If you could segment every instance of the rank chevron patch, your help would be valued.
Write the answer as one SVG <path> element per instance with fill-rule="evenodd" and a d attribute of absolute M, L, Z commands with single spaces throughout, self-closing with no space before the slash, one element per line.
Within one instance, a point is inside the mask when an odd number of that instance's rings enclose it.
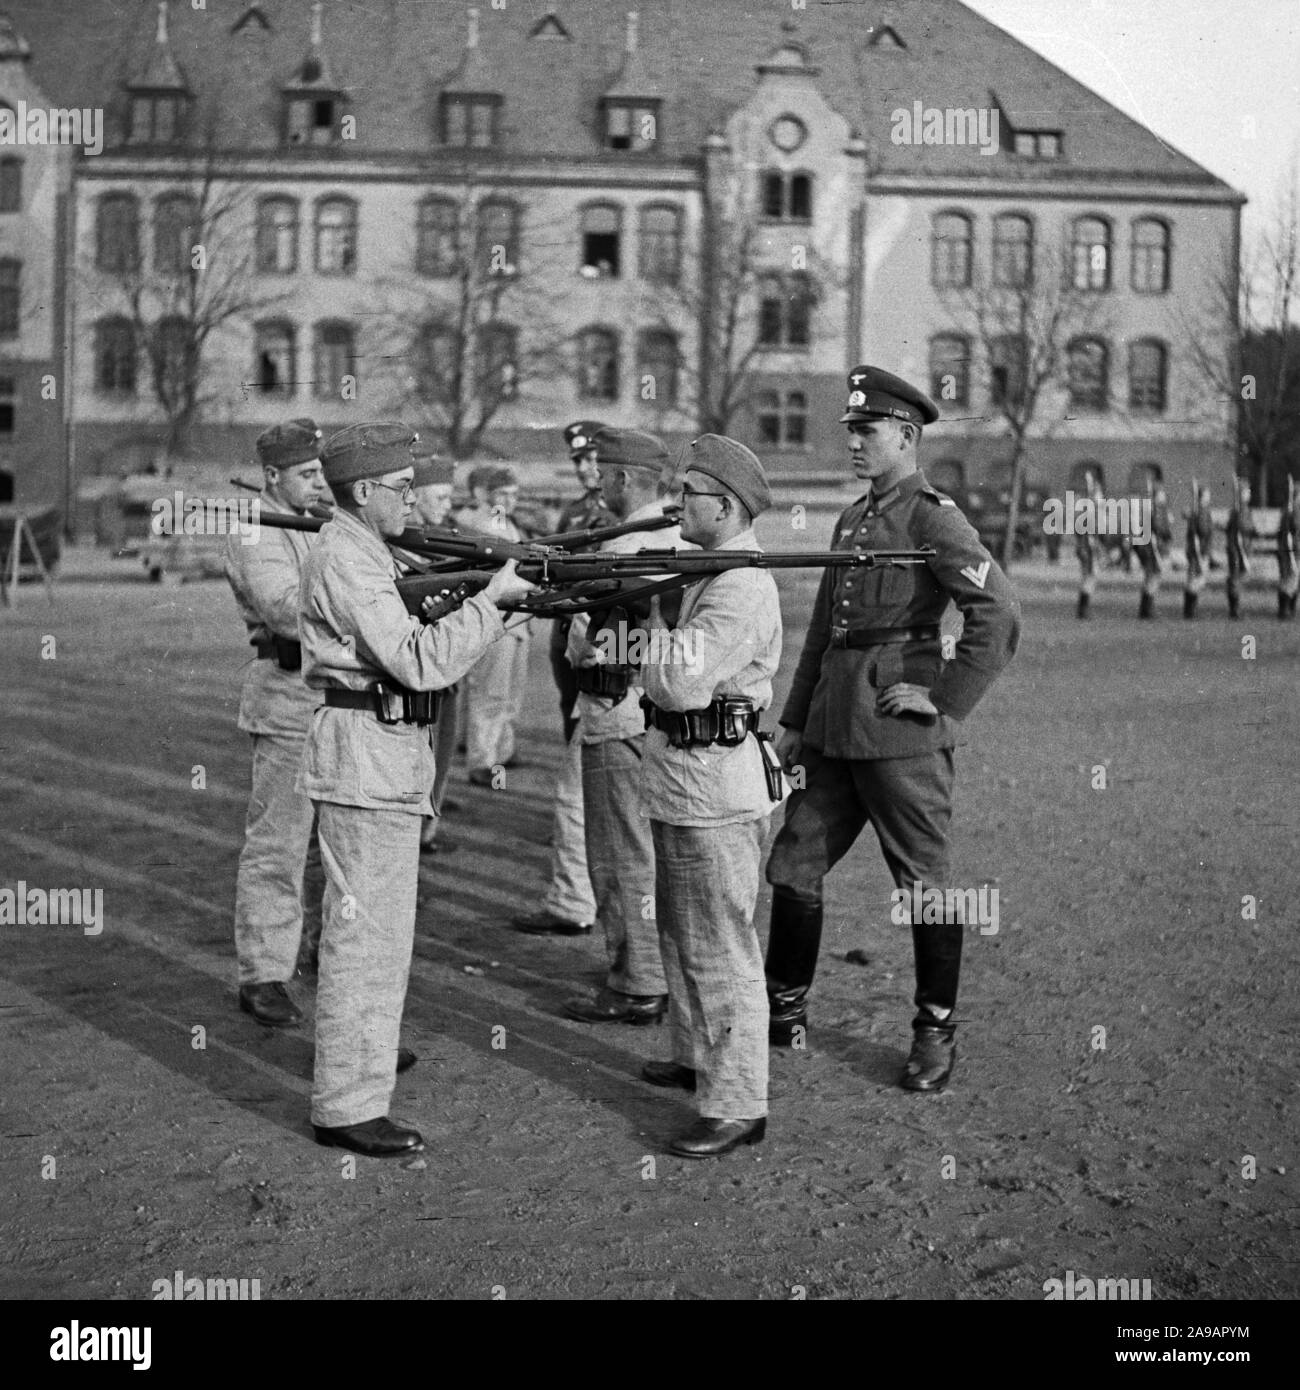
<path fill-rule="evenodd" d="M 979 565 L 978 569 L 972 566 L 963 567 L 960 572 L 962 576 L 967 578 L 977 587 L 982 590 L 985 586 L 990 569 L 990 561 L 986 559 Z"/>

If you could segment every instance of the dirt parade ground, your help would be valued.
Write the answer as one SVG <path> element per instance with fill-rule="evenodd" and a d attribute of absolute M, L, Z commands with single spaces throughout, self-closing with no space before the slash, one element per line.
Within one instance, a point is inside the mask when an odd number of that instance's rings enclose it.
<path fill-rule="evenodd" d="M 672 1158 L 665 1142 L 691 1119 L 686 1098 L 642 1083 L 641 1063 L 666 1054 L 666 1029 L 567 1022 L 560 1001 L 604 977 L 600 940 L 526 938 L 507 919 L 540 903 L 561 732 L 540 625 L 534 641 L 520 766 L 500 789 L 470 787 L 458 768 L 446 829 L 461 849 L 424 860 L 404 1037 L 421 1060 L 399 1080 L 392 1114 L 421 1128 L 429 1150 L 407 1165 L 358 1159 L 313 1144 L 308 1122 L 312 1029 L 268 1031 L 237 1010 L 231 909 L 250 773 L 247 740 L 234 723 L 246 641 L 224 582 L 148 585 L 123 561 L 120 579 L 60 582 L 53 605 L 34 587 L 0 617 L 0 886 L 103 890 L 101 926 L 0 925 L 0 1047 L 4 1060 L 0 1297 L 149 1299 L 176 1276 L 257 1281 L 261 1298 L 944 1298 L 1041 1300 L 1051 1279 L 1149 1279 L 1152 1299 L 1286 1299 L 1300 1294 L 1296 1120 L 1298 625 L 1275 622 L 1265 590 L 1251 590 L 1239 623 L 1208 593 L 1196 624 L 1182 622 L 1167 588 L 1158 622 L 1136 621 L 1136 586 L 1102 588 L 1090 623 L 1073 618 L 1073 566 L 1013 573 L 1026 615 L 1021 652 L 962 731 L 954 839 L 956 880 L 997 888 L 996 930 L 968 928 L 956 1074 L 941 1096 L 899 1090 L 911 1011 L 911 937 L 888 920 L 888 875 L 870 833 L 828 880 L 828 923 L 806 1050 L 774 1054 L 767 1141 L 706 1164 Z M 782 577 L 786 638 L 778 708 L 802 642 L 815 576 Z M 311 987 L 292 987 L 310 1013 Z"/>

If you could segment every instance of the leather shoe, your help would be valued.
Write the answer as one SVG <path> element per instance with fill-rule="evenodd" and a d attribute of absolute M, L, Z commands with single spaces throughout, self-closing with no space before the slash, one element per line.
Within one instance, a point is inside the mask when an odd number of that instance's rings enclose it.
<path fill-rule="evenodd" d="M 471 785 L 483 787 L 493 787 L 493 772 L 491 768 L 471 769 L 466 776 Z"/>
<path fill-rule="evenodd" d="M 448 854 L 456 852 L 461 848 L 460 842 L 449 837 L 440 836 L 427 841 L 422 840 L 420 846 L 420 854 Z"/>
<path fill-rule="evenodd" d="M 239 1007 L 243 1011 L 251 1014 L 258 1023 L 270 1027 L 292 1027 L 302 1022 L 303 1016 L 290 997 L 283 982 L 269 982 L 241 986 L 239 992 Z"/>
<path fill-rule="evenodd" d="M 913 1043 L 900 1084 L 905 1090 L 921 1092 L 940 1092 L 948 1082 L 956 1057 L 955 1038 L 951 1029 L 923 1026 L 915 1029 Z"/>
<path fill-rule="evenodd" d="M 672 1141 L 669 1146 L 672 1153 L 689 1158 L 704 1158 L 726 1154 L 741 1144 L 751 1145 L 759 1142 L 765 1137 L 766 1117 L 749 1120 L 723 1120 L 701 1116 L 690 1130 Z"/>
<path fill-rule="evenodd" d="M 697 1081 L 697 1070 L 675 1062 L 650 1061 L 644 1065 L 641 1074 L 643 1079 L 653 1085 L 669 1088 L 678 1087 L 691 1092 L 696 1091 Z"/>
<path fill-rule="evenodd" d="M 518 930 L 526 934 L 539 935 L 575 936 L 590 934 L 593 924 L 576 922 L 562 918 L 545 909 L 531 914 L 521 914 L 511 918 L 512 925 Z"/>
<path fill-rule="evenodd" d="M 424 1149 L 424 1140 L 418 1131 L 396 1126 L 385 1115 L 360 1124 L 336 1127 L 313 1126 L 316 1141 L 321 1145 L 341 1148 L 372 1157 L 398 1157 L 419 1152 Z"/>
<path fill-rule="evenodd" d="M 409 1070 L 416 1064 L 418 1057 L 412 1050 L 404 1047 L 399 1047 L 397 1055 L 395 1071 L 399 1074 Z"/>
<path fill-rule="evenodd" d="M 564 1014 L 574 1020 L 588 1023 L 625 1022 L 636 1026 L 662 1022 L 667 1006 L 667 995 L 635 996 L 605 988 L 600 990 L 594 999 L 576 998 L 566 1001 L 563 1007 Z"/>

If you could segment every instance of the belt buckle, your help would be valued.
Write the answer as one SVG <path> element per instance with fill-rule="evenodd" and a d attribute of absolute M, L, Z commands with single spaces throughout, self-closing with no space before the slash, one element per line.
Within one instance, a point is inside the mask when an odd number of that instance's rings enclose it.
<path fill-rule="evenodd" d="M 830 634 L 830 645 L 835 648 L 845 648 L 848 644 L 848 629 L 840 627 L 832 627 Z"/>

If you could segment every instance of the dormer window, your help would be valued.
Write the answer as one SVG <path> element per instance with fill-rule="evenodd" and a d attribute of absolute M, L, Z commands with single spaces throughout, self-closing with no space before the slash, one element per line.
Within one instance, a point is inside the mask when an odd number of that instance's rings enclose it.
<path fill-rule="evenodd" d="M 642 152 L 655 148 L 658 137 L 659 100 L 615 99 L 606 98 L 605 103 L 605 144 L 607 149 L 619 151 Z"/>
<path fill-rule="evenodd" d="M 285 118 L 284 139 L 288 146 L 334 144 L 339 138 L 343 101 L 335 94 L 317 94 L 307 95 L 290 95 L 285 97 Z"/>
<path fill-rule="evenodd" d="M 186 94 L 170 91 L 157 93 L 132 92 L 130 99 L 130 114 L 127 143 L 162 145 L 173 144 L 183 139 L 185 135 L 190 102 Z"/>
<path fill-rule="evenodd" d="M 809 173 L 772 170 L 761 175 L 761 197 L 762 215 L 765 219 L 808 223 L 812 217 L 812 177 Z"/>
<path fill-rule="evenodd" d="M 498 144 L 500 127 L 499 113 L 503 103 L 499 94 L 484 94 L 443 93 L 440 105 L 441 126 L 440 137 L 444 145 L 462 148 L 493 148 Z"/>

